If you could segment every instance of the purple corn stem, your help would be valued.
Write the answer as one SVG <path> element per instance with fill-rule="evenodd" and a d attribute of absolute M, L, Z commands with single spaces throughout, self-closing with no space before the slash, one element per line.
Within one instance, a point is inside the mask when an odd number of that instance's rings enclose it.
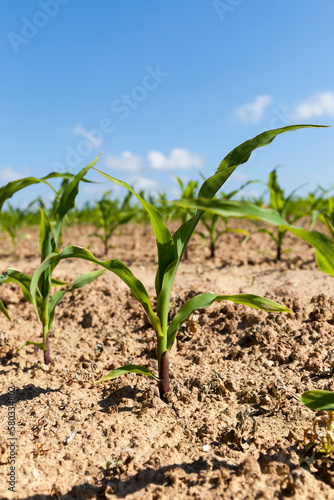
<path fill-rule="evenodd" d="M 46 365 L 50 364 L 51 360 L 50 352 L 49 337 L 49 332 L 47 332 L 45 339 L 45 345 L 46 349 L 42 352 L 44 352 L 44 362 Z"/>
<path fill-rule="evenodd" d="M 159 390 L 160 398 L 163 399 L 164 395 L 168 392 L 170 391 L 169 380 L 169 351 L 165 350 L 162 354 L 161 356 L 159 370 L 159 379 L 160 377 L 159 386 Z"/>

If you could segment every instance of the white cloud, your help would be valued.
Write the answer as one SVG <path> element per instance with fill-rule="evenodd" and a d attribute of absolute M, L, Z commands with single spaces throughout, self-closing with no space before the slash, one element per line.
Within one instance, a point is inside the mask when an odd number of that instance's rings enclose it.
<path fill-rule="evenodd" d="M 265 111 L 267 107 L 272 101 L 272 97 L 269 95 L 259 95 L 252 103 L 248 103 L 242 106 L 235 109 L 234 111 L 234 115 L 237 120 L 243 123 L 256 123 L 260 121 L 263 116 Z"/>
<path fill-rule="evenodd" d="M 201 158 L 197 153 L 192 153 L 187 149 L 176 148 L 170 151 L 168 158 L 159 151 L 150 151 L 147 156 L 148 159 L 152 168 L 158 170 L 189 169 L 193 167 L 200 167 L 204 164 Z"/>
<path fill-rule="evenodd" d="M 78 135 L 82 137 L 90 142 L 94 148 L 98 148 L 102 143 L 103 137 L 101 130 L 95 129 L 89 132 L 80 124 L 78 124 L 74 127 L 73 131 L 75 135 Z"/>
<path fill-rule="evenodd" d="M 135 173 L 140 171 L 142 167 L 142 158 L 134 155 L 129 151 L 123 151 L 120 156 L 112 155 L 107 155 L 105 159 L 105 164 L 108 168 L 112 169 L 121 170 L 126 172 Z"/>
<path fill-rule="evenodd" d="M 308 98 L 300 102 L 296 105 L 294 110 L 293 117 L 295 119 L 301 120 L 308 119 L 312 117 L 316 117 L 327 116 L 334 117 L 334 91 L 325 91 L 323 92 L 319 92 L 314 94 Z"/>
<path fill-rule="evenodd" d="M 138 178 L 132 178 L 130 184 L 132 185 L 136 192 L 144 191 L 146 195 L 149 194 L 157 196 L 162 190 L 161 186 L 155 181 L 153 179 L 141 177 L 136 177 Z"/>
<path fill-rule="evenodd" d="M 0 171 L 0 181 L 6 184 L 13 181 L 20 179 L 29 175 L 29 169 L 25 169 L 25 172 L 21 173 L 15 170 L 10 166 L 4 166 Z"/>
<path fill-rule="evenodd" d="M 111 190 L 113 194 L 121 192 L 119 186 L 114 184 L 110 182 L 103 182 L 101 183 L 91 184 L 83 183 L 82 191 L 85 193 L 90 197 L 95 197 L 101 198 L 107 191 Z"/>

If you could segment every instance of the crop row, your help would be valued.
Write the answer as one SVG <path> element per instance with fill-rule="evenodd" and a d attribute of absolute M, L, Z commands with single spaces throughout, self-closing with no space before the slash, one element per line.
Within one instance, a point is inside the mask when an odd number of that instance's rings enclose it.
<path fill-rule="evenodd" d="M 215 173 L 203 182 L 197 193 L 198 184 L 191 180 L 186 186 L 178 179 L 181 192 L 181 198 L 168 203 L 163 195 L 157 203 L 145 198 L 143 193 L 137 193 L 128 184 L 96 169 L 97 158 L 80 171 L 77 175 L 54 173 L 39 179 L 31 177 L 11 182 L 0 189 L 1 228 L 9 233 L 15 246 L 20 227 L 27 222 L 36 223 L 36 212 L 29 210 L 26 214 L 8 204 L 8 200 L 17 192 L 32 184 L 42 183 L 47 185 L 53 190 L 55 197 L 48 215 L 41 199 L 39 201 L 39 242 L 41 263 L 31 276 L 9 267 L 0 277 L 0 284 L 13 283 L 19 284 L 25 299 L 33 306 L 42 329 L 40 342 L 28 340 L 18 348 L 33 345 L 43 350 L 45 364 L 51 363 L 50 334 L 57 306 L 68 291 L 82 287 L 96 279 L 107 270 L 117 275 L 128 287 L 137 301 L 141 304 L 156 335 L 157 347 L 158 375 L 139 365 L 125 365 L 111 371 L 96 383 L 114 379 L 126 373 L 135 373 L 148 376 L 156 381 L 162 400 L 169 391 L 169 358 L 178 330 L 194 311 L 210 306 L 215 301 L 229 301 L 272 312 L 293 313 L 288 308 L 271 300 L 252 294 L 220 295 L 212 293 L 203 293 L 189 299 L 173 317 L 169 308 L 173 283 L 182 258 L 186 255 L 187 245 L 201 220 L 206 231 L 199 233 L 203 240 L 209 242 L 211 256 L 214 256 L 217 239 L 225 232 L 231 231 L 229 221 L 231 217 L 244 218 L 267 223 L 273 229 L 254 229 L 265 233 L 275 241 L 277 250 L 276 257 L 280 260 L 283 250 L 284 235 L 289 231 L 314 246 L 317 263 L 321 270 L 334 276 L 334 201 L 323 188 L 308 195 L 308 199 L 297 199 L 295 190 L 287 197 L 278 182 L 276 169 L 270 173 L 267 185 L 270 197 L 269 205 L 265 206 L 262 199 L 252 200 L 233 200 L 238 191 L 216 195 L 236 168 L 247 161 L 255 149 L 268 145 L 280 134 L 298 129 L 318 126 L 296 125 L 264 132 L 234 149 L 223 159 Z M 157 244 L 158 262 L 155 278 L 156 300 L 151 300 L 144 285 L 120 259 L 101 260 L 85 248 L 73 245 L 61 249 L 63 224 L 69 219 L 93 223 L 97 230 L 92 234 L 101 239 L 107 255 L 111 236 L 116 228 L 134 219 L 151 223 Z M 75 210 L 75 202 L 81 182 L 90 182 L 85 177 L 93 168 L 111 182 L 126 189 L 129 194 L 122 200 L 112 200 L 107 192 L 94 208 L 88 205 L 80 210 Z M 302 403 L 313 409 L 322 409 L 328 411 L 326 443 L 321 444 L 326 453 L 333 450 L 334 392 L 312 390 L 303 394 Z M 82 259 L 93 263 L 101 269 L 82 274 L 71 284 L 53 278 L 54 271 L 59 262 L 67 258 Z M 171 219 L 182 220 L 179 228 L 172 234 L 165 222 Z M 295 223 L 306 216 L 310 217 L 308 229 L 297 227 Z M 57 193 L 49 181 L 57 177 L 62 179 L 61 188 Z M 317 218 L 321 221 L 327 234 L 312 230 Z M 4 302 L 0 300 L 0 311 L 10 320 Z M 220 217 L 225 223 L 224 231 L 217 231 L 217 223 Z M 244 233 L 247 240 L 252 235 L 241 229 L 232 229 Z M 52 293 L 54 287 L 61 287 L 58 291 Z M 133 198 L 141 209 L 133 203 Z"/>

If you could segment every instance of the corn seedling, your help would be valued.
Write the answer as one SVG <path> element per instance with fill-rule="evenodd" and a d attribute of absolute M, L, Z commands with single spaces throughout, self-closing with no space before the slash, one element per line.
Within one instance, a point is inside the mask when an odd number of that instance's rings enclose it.
<path fill-rule="evenodd" d="M 315 448 L 315 450 L 325 454 L 331 453 L 334 449 L 334 392 L 322 390 L 310 390 L 303 393 L 301 397 L 301 401 L 303 405 L 313 410 L 322 411 L 326 411 L 327 415 L 317 417 L 313 420 L 311 428 L 304 431 L 304 443 L 307 449 Z M 321 424 L 324 426 L 321 428 Z"/>
<path fill-rule="evenodd" d="M 249 448 L 250 444 L 256 440 L 257 424 L 256 420 L 251 414 L 255 411 L 251 408 L 246 408 L 245 412 L 239 411 L 236 416 L 237 420 L 235 440 L 242 450 Z M 248 438 L 244 438 L 246 434 L 248 434 Z"/>
<path fill-rule="evenodd" d="M 22 227 L 25 221 L 27 215 L 27 211 L 18 208 L 14 208 L 8 201 L 7 204 L 7 210 L 2 212 L 1 216 L 0 229 L 5 232 L 10 236 L 12 243 L 14 251 L 15 251 L 17 247 L 18 233 Z"/>
<path fill-rule="evenodd" d="M 328 198 L 327 203 L 325 210 L 320 213 L 319 218 L 328 231 L 331 238 L 334 242 L 334 197 L 330 197 L 332 198 Z"/>
<path fill-rule="evenodd" d="M 14 269 L 7 269 L 6 275 L 0 275 L 0 283 L 6 283 L 10 282 L 19 284 L 25 299 L 34 304 L 37 317 L 42 325 L 42 342 L 28 341 L 24 342 L 19 348 L 20 349 L 28 345 L 33 345 L 43 350 L 45 364 L 49 364 L 51 360 L 49 340 L 49 334 L 54 320 L 55 310 L 56 306 L 60 303 L 67 291 L 73 290 L 81 287 L 93 281 L 102 274 L 104 270 L 93 271 L 82 275 L 77 278 L 72 285 L 63 290 L 57 291 L 51 297 L 51 288 L 54 286 L 63 286 L 67 283 L 58 280 L 52 279 L 53 267 L 48 267 L 40 274 L 33 296 L 30 290 L 32 277 Z M 41 214 L 40 231 L 39 240 L 41 256 L 41 261 L 43 261 L 51 254 L 53 255 L 59 253 L 58 246 L 58 239 L 64 219 L 69 210 L 73 208 L 76 196 L 78 195 L 79 183 L 90 168 L 95 165 L 98 158 L 91 163 L 79 172 L 68 184 L 63 192 L 56 210 L 56 222 L 53 231 L 49 220 L 44 210 L 40 208 Z M 7 315 L 1 302 L 0 309 Z"/>
<path fill-rule="evenodd" d="M 310 229 L 313 229 L 317 220 L 318 220 L 319 216 L 325 209 L 327 200 L 326 200 L 325 196 L 328 192 L 332 190 L 331 188 L 326 190 L 319 185 L 313 192 L 307 194 L 306 198 L 297 198 L 296 202 L 301 212 L 311 217 L 311 224 Z"/>
<path fill-rule="evenodd" d="M 277 180 L 277 169 L 275 169 L 270 172 L 267 185 L 270 195 L 269 207 L 277 211 L 281 216 L 285 220 L 290 224 L 292 224 L 302 217 L 305 213 L 298 211 L 298 204 L 293 203 L 292 197 L 299 188 L 292 191 L 288 197 L 284 197 L 284 192 Z M 257 230 L 254 234 L 258 232 L 266 233 L 274 240 L 276 247 L 276 260 L 281 260 L 282 253 L 288 252 L 290 249 L 283 250 L 282 247 L 284 237 L 287 231 L 286 227 L 282 226 L 277 226 L 276 230 L 262 229 Z"/>
<path fill-rule="evenodd" d="M 223 216 L 219 216 L 218 214 L 208 212 L 202 217 L 201 221 L 207 231 L 209 236 L 209 240 L 210 258 L 215 258 L 216 245 L 219 238 L 226 233 L 233 232 L 246 235 L 245 236 L 249 236 L 249 232 L 243 229 L 234 229 L 229 227 L 229 217 Z M 238 189 L 228 193 L 221 193 L 221 198 L 226 200 L 230 200 L 234 196 L 241 190 L 249 184 L 256 181 L 248 181 Z M 203 244 L 205 244 L 207 237 L 202 231 L 195 231 L 201 237 Z M 223 221 L 225 227 L 222 231 L 217 230 L 217 225 L 220 219 Z"/>
<path fill-rule="evenodd" d="M 110 192 L 109 190 L 97 204 L 97 216 L 96 225 L 98 230 L 102 228 L 102 234 L 98 233 L 97 231 L 89 235 L 97 237 L 103 242 L 104 248 L 104 255 L 107 254 L 110 247 L 109 243 L 110 239 L 114 232 L 118 227 L 127 223 L 135 216 L 135 212 L 131 207 L 129 202 L 132 195 L 130 192 L 119 207 L 119 199 L 111 200 L 109 196 Z"/>
<path fill-rule="evenodd" d="M 125 365 L 112 371 L 100 379 L 96 383 L 113 379 L 127 373 L 134 373 L 146 375 L 154 379 L 158 384 L 161 399 L 169 390 L 169 354 L 175 340 L 178 330 L 194 311 L 210 306 L 213 302 L 226 300 L 267 311 L 292 312 L 287 308 L 268 299 L 254 295 L 247 294 L 233 295 L 218 295 L 211 293 L 200 294 L 188 300 L 172 319 L 168 321 L 171 292 L 175 276 L 188 242 L 203 214 L 202 208 L 197 209 L 192 217 L 180 226 L 172 236 L 170 232 L 158 210 L 139 195 L 127 184 L 104 173 L 100 172 L 105 178 L 118 185 L 125 188 L 134 195 L 148 213 L 156 239 L 158 255 L 158 267 L 155 279 L 155 287 L 157 299 L 155 312 L 144 284 L 136 278 L 128 267 L 118 259 L 103 261 L 98 259 L 90 252 L 82 247 L 74 246 L 65 247 L 60 254 L 53 252 L 44 260 L 32 277 L 30 290 L 36 312 L 38 312 L 38 284 L 44 272 L 49 273 L 48 269 L 53 269 L 62 260 L 68 258 L 80 258 L 96 264 L 116 274 L 130 289 L 133 295 L 143 307 L 155 331 L 157 340 L 158 375 L 154 374 L 145 367 L 134 365 Z M 221 162 L 215 174 L 204 182 L 199 191 L 198 197 L 210 201 L 238 166 L 246 162 L 255 149 L 268 145 L 281 133 L 307 127 L 311 125 L 296 125 L 267 131 L 242 144 L 230 152 Z M 266 214 L 267 220 L 279 225 L 285 223 L 278 213 L 273 210 L 254 207 L 249 203 L 249 210 L 256 210 Z"/>

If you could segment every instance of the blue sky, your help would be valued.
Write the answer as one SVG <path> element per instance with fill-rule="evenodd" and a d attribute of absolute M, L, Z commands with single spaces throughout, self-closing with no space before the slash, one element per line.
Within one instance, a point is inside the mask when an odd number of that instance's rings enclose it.
<path fill-rule="evenodd" d="M 330 0 L 282 0 L 275 2 L 260 0 L 170 0 L 165 2 L 124 0 L 12 0 L 0 3 L 2 71 L 0 101 L 0 128 L 1 134 L 0 185 L 27 175 L 41 176 L 55 170 L 76 172 L 101 152 L 100 169 L 133 185 L 137 189 L 144 188 L 152 192 L 164 190 L 171 199 L 178 193 L 176 174 L 184 180 L 200 178 L 199 174 L 212 175 L 223 157 L 237 145 L 265 130 L 295 123 L 334 124 L 334 3 Z M 285 166 L 279 170 L 279 180 L 287 192 L 307 182 L 302 192 L 332 185 L 334 176 L 333 128 L 298 131 L 282 135 L 266 148 L 259 150 L 246 165 L 239 168 L 230 179 L 228 188 L 234 189 L 249 179 L 267 179 L 269 172 L 279 164 Z M 81 186 L 80 201 L 98 199 L 111 184 Z M 47 197 L 48 192 L 32 186 L 12 199 L 22 205 L 41 192 Z M 257 185 L 251 184 L 248 192 L 264 190 Z M 96 173 L 90 179 L 100 180 Z"/>

